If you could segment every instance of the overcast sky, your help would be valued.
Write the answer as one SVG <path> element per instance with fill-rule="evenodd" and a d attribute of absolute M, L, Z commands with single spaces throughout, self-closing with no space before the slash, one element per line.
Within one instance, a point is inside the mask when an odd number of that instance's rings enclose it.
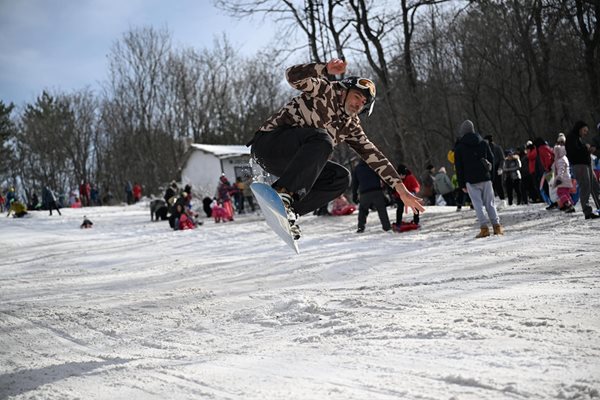
<path fill-rule="evenodd" d="M 158 28 L 167 27 L 172 36 L 174 47 L 192 47 L 199 49 L 211 47 L 215 37 L 225 33 L 232 44 L 246 55 L 250 55 L 269 44 L 275 35 L 273 25 L 258 18 L 251 21 L 239 21 L 229 17 L 213 6 L 211 0 L 0 0 L 0 97 L 6 104 L 13 102 L 17 105 L 33 102 L 43 89 L 69 92 L 88 86 L 96 90 L 99 82 L 107 78 L 107 56 L 113 43 L 132 27 L 151 26 Z"/>

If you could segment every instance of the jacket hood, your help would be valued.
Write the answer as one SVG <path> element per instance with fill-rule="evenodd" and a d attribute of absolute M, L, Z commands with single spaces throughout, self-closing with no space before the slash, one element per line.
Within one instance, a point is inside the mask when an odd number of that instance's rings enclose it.
<path fill-rule="evenodd" d="M 562 157 L 566 156 L 566 148 L 563 146 L 558 145 L 554 147 L 554 154 L 556 159 L 562 158 Z"/>
<path fill-rule="evenodd" d="M 479 134 L 474 132 L 469 132 L 471 133 L 467 133 L 461 138 L 460 142 L 468 146 L 478 146 L 483 140 L 483 139 Z"/>

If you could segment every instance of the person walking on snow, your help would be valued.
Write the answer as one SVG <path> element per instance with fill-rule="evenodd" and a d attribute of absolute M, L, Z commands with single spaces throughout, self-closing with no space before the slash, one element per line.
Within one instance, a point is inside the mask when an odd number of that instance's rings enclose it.
<path fill-rule="evenodd" d="M 265 171 L 278 177 L 272 186 L 280 195 L 288 213 L 291 229 L 295 239 L 300 239 L 300 228 L 295 224 L 297 215 L 303 215 L 321 207 L 344 192 L 350 184 L 350 171 L 329 159 L 337 143 L 345 142 L 381 177 L 383 181 L 397 191 L 407 206 L 419 211 L 425 211 L 419 199 L 406 190 L 397 171 L 383 154 L 368 138 L 362 128 L 358 115 L 363 111 L 371 112 L 376 94 L 375 84 L 369 79 L 353 76 L 334 82 L 334 76 L 346 74 L 347 63 L 340 59 L 333 59 L 326 63 L 311 63 L 292 66 L 285 72 L 288 84 L 302 92 L 261 125 L 248 145 L 255 160 Z"/>
<path fill-rule="evenodd" d="M 589 133 L 588 125 L 582 121 L 577 121 L 571 131 L 566 138 L 566 154 L 578 184 L 580 192 L 580 202 L 585 219 L 594 219 L 599 218 L 598 214 L 594 213 L 592 208 L 589 204 L 589 199 L 591 194 L 596 203 L 596 207 L 599 207 L 600 187 L 599 183 L 595 179 L 592 171 L 591 162 L 591 156 L 585 144 L 582 139 Z"/>
<path fill-rule="evenodd" d="M 461 126 L 460 131 L 462 137 L 455 149 L 455 163 L 459 185 L 461 189 L 469 194 L 480 226 L 480 231 L 475 238 L 482 238 L 490 235 L 487 219 L 491 220 L 494 235 L 503 235 L 503 229 L 500 223 L 494 201 L 494 194 L 492 182 L 492 177 L 494 161 L 494 156 L 488 144 L 474 129 L 474 124 L 469 120 L 465 120 Z M 484 207 L 487 212 L 488 218 L 484 215 Z"/>
<path fill-rule="evenodd" d="M 359 204 L 358 223 L 357 233 L 362 233 L 365 229 L 368 214 L 372 208 L 377 211 L 383 231 L 389 231 L 391 227 L 387 211 L 386 202 L 381 179 L 374 170 L 371 169 L 365 161 L 360 160 L 354 169 L 352 176 L 352 194 L 354 203 Z"/>

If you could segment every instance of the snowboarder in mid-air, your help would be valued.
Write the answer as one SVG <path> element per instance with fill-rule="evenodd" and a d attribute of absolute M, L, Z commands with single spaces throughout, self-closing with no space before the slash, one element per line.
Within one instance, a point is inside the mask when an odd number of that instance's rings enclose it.
<path fill-rule="evenodd" d="M 371 114 L 376 94 L 375 84 L 370 79 L 352 76 L 335 82 L 335 75 L 346 74 L 347 63 L 340 59 L 333 59 L 327 63 L 314 63 L 292 66 L 286 72 L 286 78 L 292 87 L 302 92 L 262 124 L 249 144 L 253 157 L 265 171 L 279 178 L 271 185 L 279 194 L 285 206 L 291 226 L 292 233 L 296 239 L 300 237 L 300 231 L 295 222 L 298 215 L 303 215 L 321 207 L 341 194 L 350 186 L 350 172 L 345 168 L 329 159 L 337 143 L 345 142 L 380 176 L 383 181 L 396 190 L 406 206 L 417 211 L 424 211 L 421 200 L 406 189 L 398 173 L 383 154 L 368 138 L 362 128 L 358 115 L 365 111 Z"/>

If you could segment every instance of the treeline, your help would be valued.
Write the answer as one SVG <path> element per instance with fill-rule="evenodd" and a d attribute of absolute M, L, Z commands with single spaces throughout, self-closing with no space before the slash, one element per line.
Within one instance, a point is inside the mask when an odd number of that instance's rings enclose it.
<path fill-rule="evenodd" d="M 121 189 L 128 180 L 143 183 L 147 193 L 157 193 L 159 187 L 176 177 L 186 141 L 242 145 L 268 115 L 281 106 L 292 93 L 282 82 L 284 67 L 297 62 L 315 61 L 324 62 L 334 57 L 345 57 L 350 63 L 351 73 L 373 77 L 379 89 L 374 115 L 363 121 L 369 136 L 396 163 L 402 161 L 418 173 L 428 164 L 445 165 L 446 154 L 456 140 L 457 128 L 464 118 L 472 119 L 480 132 L 493 135 L 496 143 L 513 148 L 539 136 L 553 142 L 558 132 L 568 130 L 577 118 L 596 123 L 600 118 L 600 2 L 591 0 L 429 1 L 306 0 L 295 2 L 257 0 L 253 1 L 215 1 L 216 5 L 237 17 L 260 16 L 277 19 L 283 27 L 274 49 L 244 58 L 224 39 L 218 39 L 211 50 L 173 48 L 169 32 L 149 27 L 134 29 L 124 34 L 110 51 L 107 77 L 99 94 L 86 89 L 73 93 L 44 93 L 17 113 L 11 105 L 0 104 L 0 138 L 3 142 L 0 178 L 32 188 L 47 184 L 56 189 L 74 188 L 83 180 L 97 183 L 103 191 L 111 189 L 118 198 L 124 194 Z M 343 145 L 335 153 L 339 161 L 348 164 L 353 154 Z"/>

